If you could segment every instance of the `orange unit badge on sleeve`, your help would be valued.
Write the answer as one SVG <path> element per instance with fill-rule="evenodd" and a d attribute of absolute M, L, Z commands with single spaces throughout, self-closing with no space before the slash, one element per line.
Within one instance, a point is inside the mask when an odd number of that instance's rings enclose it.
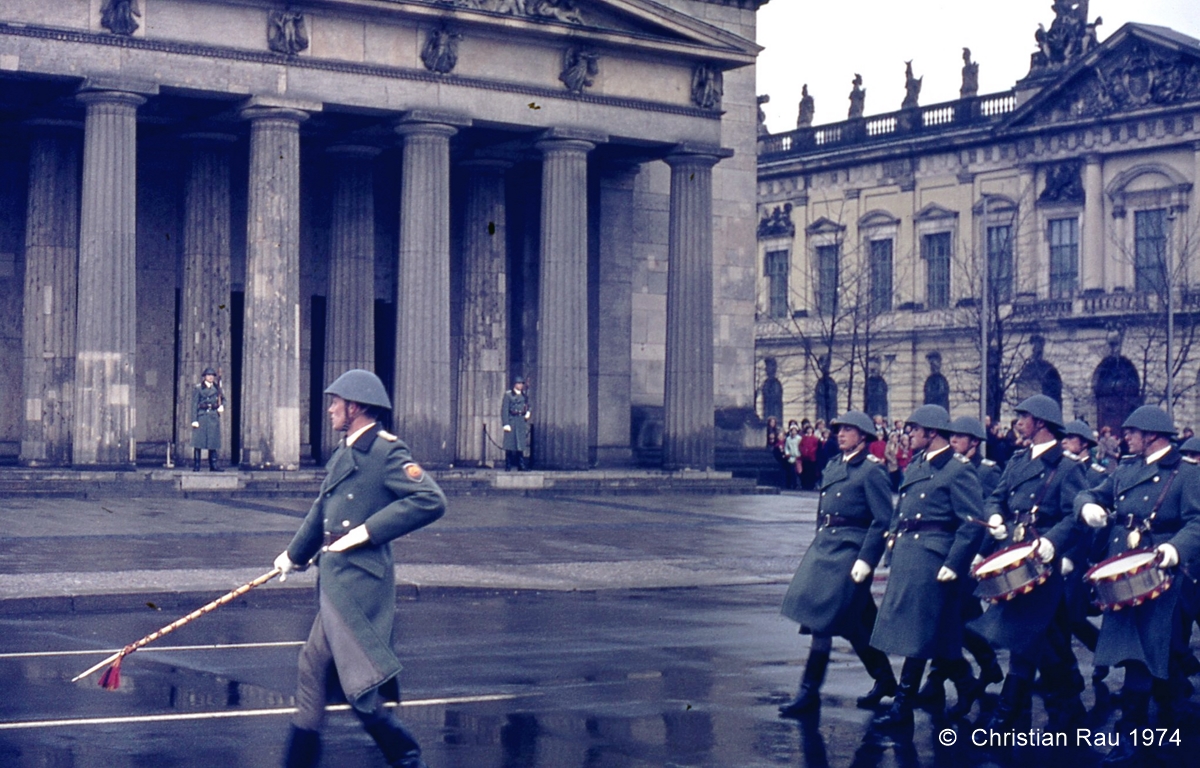
<path fill-rule="evenodd" d="M 416 462 L 410 462 L 412 463 L 405 464 L 403 468 L 407 477 L 414 482 L 422 479 L 424 475 L 424 471 Z"/>

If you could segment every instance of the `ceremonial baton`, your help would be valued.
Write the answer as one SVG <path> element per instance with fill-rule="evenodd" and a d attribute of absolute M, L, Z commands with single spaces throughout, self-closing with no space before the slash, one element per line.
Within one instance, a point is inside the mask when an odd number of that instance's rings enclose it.
<path fill-rule="evenodd" d="M 74 683 L 107 665 L 112 664 L 101 676 L 99 685 L 109 690 L 118 689 L 120 682 L 120 665 L 125 656 L 204 615 L 228 603 L 281 574 L 281 569 L 276 568 L 239 587 L 185 616 L 126 646 L 120 651 L 110 656 L 70 680 Z"/>

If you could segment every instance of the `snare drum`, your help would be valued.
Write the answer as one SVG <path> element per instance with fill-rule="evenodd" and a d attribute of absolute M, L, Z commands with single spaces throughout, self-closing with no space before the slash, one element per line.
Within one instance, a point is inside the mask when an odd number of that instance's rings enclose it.
<path fill-rule="evenodd" d="M 1051 565 L 1042 563 L 1035 553 L 1037 540 L 1010 546 L 995 553 L 981 562 L 972 572 L 979 584 L 976 594 L 983 599 L 995 603 L 1007 601 L 1021 594 L 1027 594 L 1047 580 L 1052 572 Z"/>
<path fill-rule="evenodd" d="M 1172 586 L 1172 576 L 1157 566 L 1158 556 L 1156 551 L 1149 549 L 1140 549 L 1127 552 L 1103 561 L 1087 571 L 1085 577 L 1092 586 L 1095 594 L 1093 601 L 1102 611 L 1117 611 L 1127 607 L 1133 607 L 1156 598 Z"/>

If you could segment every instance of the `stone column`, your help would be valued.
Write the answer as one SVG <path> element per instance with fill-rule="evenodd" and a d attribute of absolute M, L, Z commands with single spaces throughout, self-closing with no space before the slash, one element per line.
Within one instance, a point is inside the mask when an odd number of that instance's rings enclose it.
<path fill-rule="evenodd" d="M 671 168 L 665 368 L 664 421 L 664 466 L 669 469 L 710 469 L 714 461 L 713 297 L 712 168 L 722 156 L 714 149 L 712 153 L 681 152 L 667 156 L 666 161 Z"/>
<path fill-rule="evenodd" d="M 247 251 L 243 359 L 241 464 L 251 467 L 293 470 L 299 466 L 300 430 L 299 179 L 300 155 L 299 126 L 309 115 L 303 110 L 255 104 L 242 110 L 243 118 L 251 121 L 249 171 Z"/>
<path fill-rule="evenodd" d="M 184 184 L 183 283 L 180 306 L 178 409 L 176 421 L 176 461 L 182 464 L 191 459 L 192 392 L 201 380 L 201 373 L 208 365 L 216 369 L 222 383 L 226 410 L 221 419 L 221 443 L 227 459 L 231 443 L 232 405 L 228 379 L 231 369 L 230 307 L 231 289 L 231 216 L 230 155 L 236 136 L 222 134 L 191 134 L 183 137 L 191 142 L 191 154 Z"/>
<path fill-rule="evenodd" d="M 543 154 L 537 377 L 531 387 L 534 437 L 533 450 L 538 467 L 561 469 L 585 469 L 588 465 L 588 392 L 587 271 L 587 155 L 595 147 L 595 142 L 555 135 L 536 144 Z"/>
<path fill-rule="evenodd" d="M 404 138 L 400 211 L 396 352 L 393 402 L 395 426 L 400 437 L 407 441 L 418 461 L 434 465 L 449 465 L 455 454 L 452 415 L 452 368 L 450 322 L 450 204 L 449 139 L 464 121 L 446 116 L 412 113 L 397 123 L 395 130 Z"/>
<path fill-rule="evenodd" d="M 36 136 L 30 144 L 29 181 L 25 241 L 25 270 L 23 338 L 24 354 L 23 380 L 25 416 L 19 462 L 29 466 L 61 466 L 71 464 L 76 342 L 76 286 L 79 246 L 80 144 L 77 124 L 40 122 L 32 126 Z"/>
<path fill-rule="evenodd" d="M 1105 235 L 1104 196 L 1102 182 L 1102 159 L 1100 155 L 1091 154 L 1086 156 L 1083 178 L 1085 197 L 1085 205 L 1082 226 L 1081 278 L 1080 282 L 1082 290 L 1104 290 L 1106 285 L 1104 250 L 1106 240 Z"/>
<path fill-rule="evenodd" d="M 634 216 L 634 182 L 641 166 L 634 165 L 612 169 L 599 183 L 599 220 L 598 308 L 602 332 L 598 334 L 596 392 L 596 460 L 598 466 L 629 466 L 632 462 L 631 434 L 632 316 L 632 287 Z"/>
<path fill-rule="evenodd" d="M 477 465 L 498 461 L 504 454 L 484 434 L 485 426 L 492 440 L 502 444 L 501 400 L 507 387 L 508 369 L 508 313 L 505 172 L 511 163 L 499 159 L 477 158 L 461 164 L 467 173 L 463 239 L 462 339 L 459 363 L 457 429 L 457 458 L 461 462 Z"/>
<path fill-rule="evenodd" d="M 135 358 L 136 354 L 136 112 L 146 97 L 128 91 L 86 90 L 76 96 L 86 107 L 81 203 L 76 346 L 75 423 L 73 437 L 73 464 L 97 467 L 132 468 L 136 458 Z"/>
<path fill-rule="evenodd" d="M 347 370 L 358 368 L 375 372 L 374 275 L 375 264 L 374 189 L 374 161 L 381 149 L 365 146 L 336 146 L 327 150 L 334 167 L 326 319 L 324 383 L 330 383 Z M 322 431 L 325 456 L 329 455 L 340 438 L 324 421 Z"/>

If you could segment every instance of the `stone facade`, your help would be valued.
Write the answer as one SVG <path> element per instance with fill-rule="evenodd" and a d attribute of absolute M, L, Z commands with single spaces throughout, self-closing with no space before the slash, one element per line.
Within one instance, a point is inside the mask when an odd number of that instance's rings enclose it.
<path fill-rule="evenodd" d="M 1168 325 L 1175 373 L 1169 390 L 1176 420 L 1182 427 L 1200 420 L 1200 302 L 1200 208 L 1194 199 L 1200 170 L 1200 42 L 1163 28 L 1129 23 L 1098 44 L 1094 26 L 1058 18 L 1027 76 L 1010 91 L 766 136 L 758 143 L 757 390 L 762 393 L 770 357 L 784 392 L 784 418 L 827 416 L 853 407 L 903 418 L 921 403 L 948 399 L 953 413 L 980 413 L 983 333 L 988 332 L 988 414 L 1007 419 L 1015 402 L 1037 391 L 1061 400 L 1065 412 L 1097 426 L 1118 424 L 1135 405 L 1168 403 Z"/>
<path fill-rule="evenodd" d="M 169 444 L 188 446 L 187 396 L 207 364 L 219 369 L 228 404 L 222 425 L 236 464 L 287 469 L 324 456 L 331 445 L 321 391 L 333 374 L 352 364 L 375 368 L 394 395 L 394 427 L 430 465 L 489 464 L 497 458 L 500 396 L 515 375 L 531 379 L 535 461 L 547 468 L 632 463 L 638 450 L 685 444 L 670 466 L 712 467 L 719 414 L 754 405 L 754 13 L 763 0 L 564 0 L 527 4 L 479 0 L 334 0 L 284 3 L 265 0 L 145 0 L 131 4 L 10 0 L 0 10 L 0 256 L 0 293 L 11 316 L 0 332 L 3 377 L 21 396 L 0 407 L 0 456 L 32 465 L 124 466 L 165 460 Z M 686 309 L 667 316 L 671 260 L 679 262 Z M 672 179 L 682 156 L 701 158 L 695 184 Z M 666 332 L 700 315 L 705 338 Z"/>

